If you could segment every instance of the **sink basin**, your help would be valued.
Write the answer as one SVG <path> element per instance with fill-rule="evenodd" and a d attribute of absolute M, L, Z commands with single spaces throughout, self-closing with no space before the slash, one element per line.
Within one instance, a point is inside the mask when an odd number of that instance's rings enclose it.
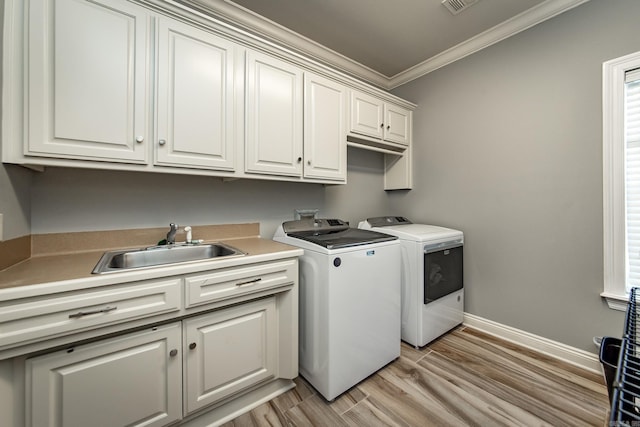
<path fill-rule="evenodd" d="M 237 249 L 227 245 L 219 243 L 212 244 L 186 245 L 156 246 L 147 248 L 105 252 L 91 273 L 96 274 L 100 274 L 172 264 L 208 260 L 225 257 L 246 255 Z"/>

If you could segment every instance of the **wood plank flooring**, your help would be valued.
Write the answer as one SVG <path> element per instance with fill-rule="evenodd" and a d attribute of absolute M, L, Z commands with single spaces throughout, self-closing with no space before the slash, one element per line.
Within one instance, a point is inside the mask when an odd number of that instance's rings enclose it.
<path fill-rule="evenodd" d="M 609 403 L 602 375 L 592 373 L 467 327 L 460 327 L 419 350 L 403 343 L 401 357 L 331 402 L 327 402 L 301 377 L 296 380 L 296 388 L 225 424 L 225 427 L 281 426 L 401 426 L 607 426 Z"/>

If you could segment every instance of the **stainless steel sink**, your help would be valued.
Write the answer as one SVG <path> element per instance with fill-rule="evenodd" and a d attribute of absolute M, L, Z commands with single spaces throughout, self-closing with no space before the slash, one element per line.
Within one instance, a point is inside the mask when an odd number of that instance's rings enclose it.
<path fill-rule="evenodd" d="M 92 274 L 100 274 L 144 268 L 155 267 L 163 265 L 199 261 L 208 260 L 225 257 L 240 256 L 246 255 L 242 251 L 227 245 L 219 243 L 211 244 L 185 245 L 171 245 L 155 246 L 147 248 L 105 252 L 93 270 Z"/>

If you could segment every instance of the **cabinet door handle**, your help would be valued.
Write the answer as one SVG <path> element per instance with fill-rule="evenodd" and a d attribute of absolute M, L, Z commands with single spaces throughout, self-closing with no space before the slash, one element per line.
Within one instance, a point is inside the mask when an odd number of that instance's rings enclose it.
<path fill-rule="evenodd" d="M 171 356 L 169 357 L 174 357 L 178 354 L 178 350 L 176 349 L 172 349 L 169 354 Z"/>
<path fill-rule="evenodd" d="M 135 138 L 135 139 L 137 143 L 142 143 L 144 141 L 144 137 L 141 135 L 140 135 Z"/>
<path fill-rule="evenodd" d="M 194 349 L 198 346 L 197 345 L 195 342 L 189 344 L 189 349 L 193 350 Z"/>
<path fill-rule="evenodd" d="M 384 127 L 384 123 L 381 123 L 380 127 L 383 128 Z"/>
<path fill-rule="evenodd" d="M 391 129 L 390 128 L 390 125 L 387 125 L 387 130 Z"/>
<path fill-rule="evenodd" d="M 298 157 L 297 160 L 298 164 L 299 163 L 302 161 L 302 157 Z"/>
<path fill-rule="evenodd" d="M 158 142 L 159 145 L 162 146 L 166 144 L 166 140 L 162 139 L 161 138 Z"/>
<path fill-rule="evenodd" d="M 236 283 L 237 288 L 238 287 L 246 285 L 250 285 L 255 284 L 261 281 L 263 279 L 259 278 L 258 278 L 247 281 Z"/>
<path fill-rule="evenodd" d="M 117 306 L 107 306 L 107 307 L 100 309 L 89 311 L 84 312 L 82 311 L 76 312 L 78 313 L 71 314 L 67 317 L 72 318 L 81 318 L 81 317 L 94 314 L 105 313 L 112 311 L 117 309 Z"/>

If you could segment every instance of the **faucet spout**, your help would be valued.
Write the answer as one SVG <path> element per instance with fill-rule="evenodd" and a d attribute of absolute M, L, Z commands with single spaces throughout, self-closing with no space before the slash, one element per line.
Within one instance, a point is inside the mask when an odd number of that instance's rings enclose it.
<path fill-rule="evenodd" d="M 171 223 L 169 224 L 170 228 L 169 232 L 167 233 L 166 240 L 167 245 L 175 244 L 175 236 L 178 229 L 178 227 L 175 223 Z"/>

